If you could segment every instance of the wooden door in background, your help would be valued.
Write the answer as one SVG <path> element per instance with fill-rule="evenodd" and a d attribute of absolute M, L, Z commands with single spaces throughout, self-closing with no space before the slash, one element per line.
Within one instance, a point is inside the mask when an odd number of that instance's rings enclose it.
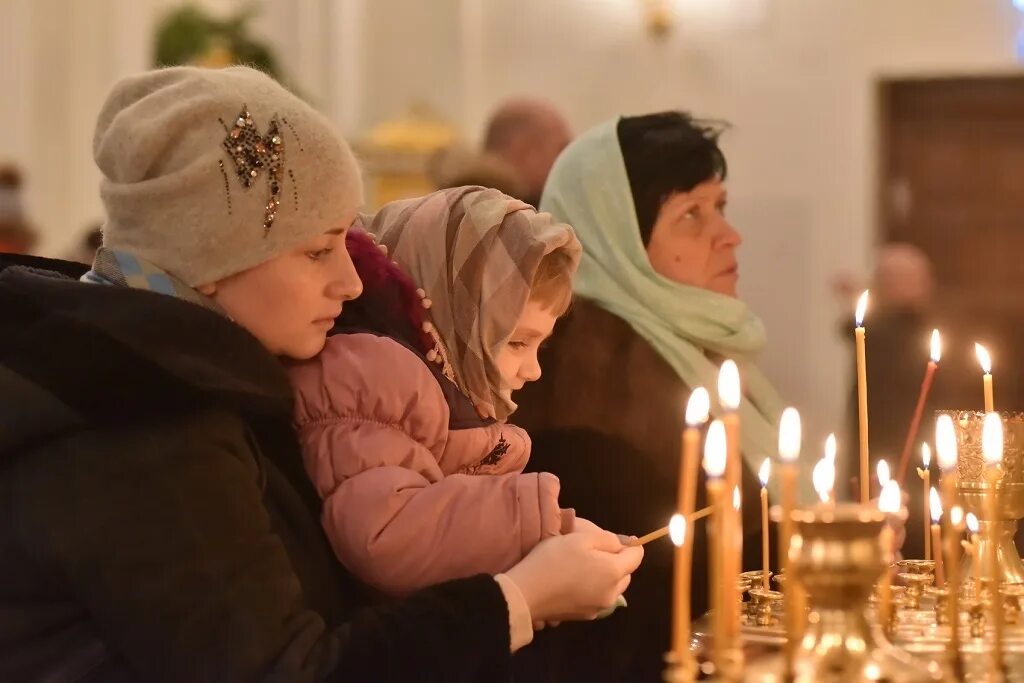
<path fill-rule="evenodd" d="M 997 364 L 997 401 L 1003 408 L 1024 408 L 1024 76 L 989 77 L 886 81 L 881 84 L 880 191 L 880 224 L 882 241 L 910 242 L 924 250 L 934 265 L 937 282 L 936 315 L 945 329 L 950 379 L 977 371 L 973 353 L 973 340 L 989 343 Z M 963 408 L 975 407 L 974 395 L 964 396 Z M 981 383 L 977 376 L 977 391 L 980 397 Z"/>

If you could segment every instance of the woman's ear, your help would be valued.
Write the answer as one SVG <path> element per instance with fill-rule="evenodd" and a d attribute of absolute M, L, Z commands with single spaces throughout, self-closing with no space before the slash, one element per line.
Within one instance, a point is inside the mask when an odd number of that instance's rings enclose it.
<path fill-rule="evenodd" d="M 211 283 L 202 284 L 196 287 L 197 291 L 206 296 L 211 297 L 216 293 L 217 288 L 216 283 L 211 282 Z"/>

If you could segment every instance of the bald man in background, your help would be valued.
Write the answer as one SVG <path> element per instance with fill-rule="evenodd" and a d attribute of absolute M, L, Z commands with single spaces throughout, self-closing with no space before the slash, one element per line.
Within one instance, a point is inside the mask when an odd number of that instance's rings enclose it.
<path fill-rule="evenodd" d="M 501 160 L 515 171 L 524 188 L 523 196 L 517 197 L 536 207 L 539 203 L 546 179 L 557 157 L 572 139 L 571 131 L 564 117 L 550 103 L 543 100 L 527 98 L 514 98 L 501 103 L 493 113 L 487 125 L 484 140 L 485 151 Z"/>

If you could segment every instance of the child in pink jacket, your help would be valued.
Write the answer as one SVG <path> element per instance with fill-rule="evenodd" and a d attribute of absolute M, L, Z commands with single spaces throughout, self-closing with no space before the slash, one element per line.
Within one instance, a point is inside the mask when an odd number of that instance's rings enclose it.
<path fill-rule="evenodd" d="M 321 355 L 290 368 L 296 393 L 296 423 L 303 446 L 305 467 L 323 501 L 322 521 L 337 556 L 357 577 L 386 593 L 400 595 L 444 580 L 509 569 L 544 538 L 573 530 L 574 514 L 558 505 L 559 482 L 553 474 L 521 473 L 531 452 L 528 434 L 505 420 L 516 409 L 511 393 L 541 375 L 536 353 L 570 303 L 571 279 L 580 259 L 580 246 L 571 228 L 498 191 L 466 186 L 391 204 L 360 223 L 381 245 L 356 229 L 350 233 L 349 248 L 364 284 L 364 295 L 347 305 Z"/>

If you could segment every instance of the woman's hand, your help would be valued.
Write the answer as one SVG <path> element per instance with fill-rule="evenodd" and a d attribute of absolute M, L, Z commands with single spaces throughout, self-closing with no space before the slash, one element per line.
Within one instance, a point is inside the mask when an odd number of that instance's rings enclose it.
<path fill-rule="evenodd" d="M 571 620 L 590 620 L 613 605 L 629 584 L 632 572 L 638 567 L 643 557 L 642 547 L 625 547 L 617 536 L 583 520 L 586 524 L 583 530 L 546 539 L 539 544 L 521 561 L 504 574 L 516 583 L 530 607 L 531 617 L 535 622 L 557 622 Z"/>

